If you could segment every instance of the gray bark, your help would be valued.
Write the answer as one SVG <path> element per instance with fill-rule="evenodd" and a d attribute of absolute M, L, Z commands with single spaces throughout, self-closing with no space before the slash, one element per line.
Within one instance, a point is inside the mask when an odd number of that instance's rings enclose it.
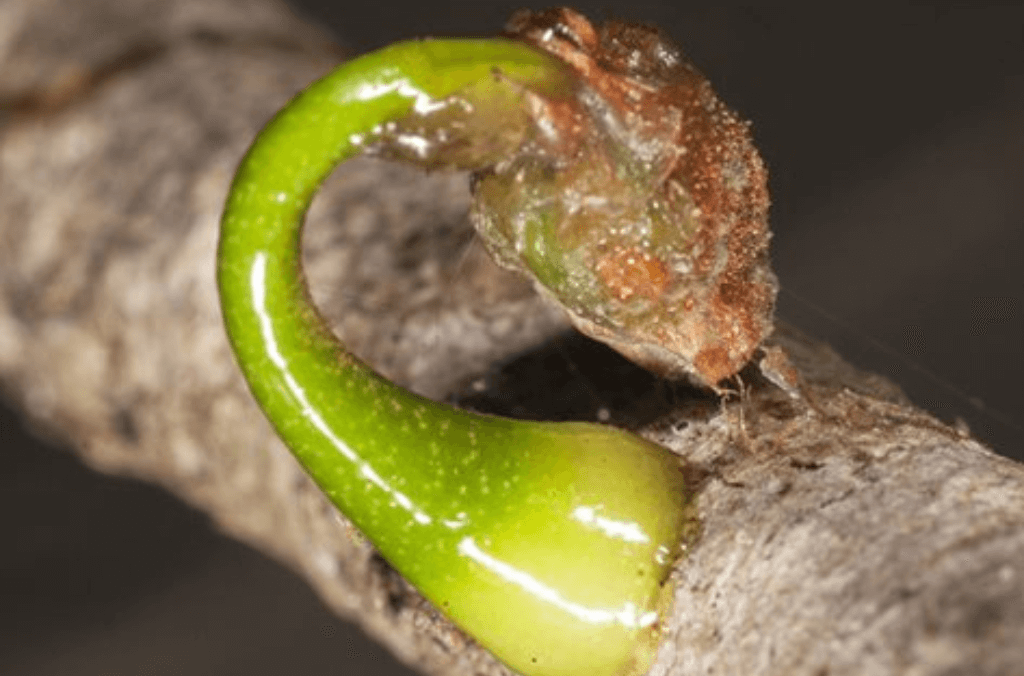
<path fill-rule="evenodd" d="M 500 674 L 506 670 L 452 627 L 382 562 L 311 484 L 270 430 L 245 388 L 223 336 L 213 279 L 218 217 L 234 166 L 257 129 L 289 96 L 341 58 L 325 36 L 270 0 L 3 1 L 0 5 L 0 92 L 5 110 L 0 135 L 0 384 L 43 432 L 60 437 L 93 467 L 157 482 L 209 513 L 223 529 L 298 569 L 339 614 L 355 619 L 405 661 L 430 674 Z M 724 405 L 669 397 L 640 431 L 684 457 L 699 491 L 703 537 L 675 569 L 676 603 L 653 674 L 1009 674 L 1024 668 L 1024 469 L 912 407 L 886 381 L 854 371 L 828 349 L 781 327 L 774 340 L 789 353 L 804 381 L 810 407 L 756 377 L 743 396 Z M 341 167 L 313 206 L 306 237 L 307 267 L 314 295 L 347 343 L 388 377 L 428 396 L 445 397 L 472 384 L 493 365 L 549 341 L 566 328 L 563 320 L 518 279 L 492 265 L 475 242 L 465 218 L 465 177 L 420 174 L 391 165 L 359 160 Z M 631 420 L 629 404 L 612 418 Z"/>

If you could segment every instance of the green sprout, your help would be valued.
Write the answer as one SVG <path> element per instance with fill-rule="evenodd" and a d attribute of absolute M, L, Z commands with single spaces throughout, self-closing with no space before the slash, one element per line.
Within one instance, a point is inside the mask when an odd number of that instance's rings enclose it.
<path fill-rule="evenodd" d="M 300 240 L 304 216 L 317 189 L 339 163 L 367 149 L 423 165 L 485 170 L 543 134 L 531 113 L 538 102 L 572 101 L 578 86 L 576 75 L 564 62 L 528 44 L 504 39 L 406 41 L 345 63 L 295 97 L 261 131 L 239 167 L 223 214 L 217 273 L 223 313 L 233 351 L 255 397 L 280 436 L 321 489 L 406 579 L 465 631 L 512 668 L 527 676 L 640 674 L 650 666 L 672 594 L 667 578 L 695 517 L 678 458 L 657 445 L 619 429 L 588 423 L 529 422 L 475 414 L 417 396 L 386 380 L 354 356 L 335 337 L 310 299 L 301 267 Z"/>

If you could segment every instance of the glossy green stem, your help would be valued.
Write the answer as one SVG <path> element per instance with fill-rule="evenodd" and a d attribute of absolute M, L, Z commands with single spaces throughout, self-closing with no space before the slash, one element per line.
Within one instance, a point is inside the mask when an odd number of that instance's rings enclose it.
<path fill-rule="evenodd" d="M 470 119 L 488 107 L 520 105 L 524 90 L 562 92 L 572 76 L 559 62 L 524 45 L 503 40 L 405 42 L 346 63 L 298 95 L 260 133 L 239 168 L 224 212 L 219 251 L 218 281 L 226 327 L 236 356 L 254 395 L 279 434 L 320 487 L 396 569 L 467 632 L 513 668 L 526 675 L 612 675 L 642 672 L 652 657 L 665 600 L 662 590 L 690 512 L 677 459 L 660 447 L 617 429 L 585 423 L 539 423 L 476 415 L 419 397 L 382 378 L 341 346 L 310 301 L 302 273 L 299 244 L 303 218 L 316 189 L 338 163 L 360 151 L 366 138 L 379 134 L 387 122 L 430 112 L 454 95 Z M 507 144 L 501 119 L 470 127 L 490 151 Z"/>

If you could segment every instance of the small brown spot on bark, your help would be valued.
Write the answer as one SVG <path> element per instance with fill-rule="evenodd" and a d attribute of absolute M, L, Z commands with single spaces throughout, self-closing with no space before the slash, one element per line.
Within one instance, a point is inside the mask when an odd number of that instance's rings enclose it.
<path fill-rule="evenodd" d="M 139 430 L 131 410 L 126 408 L 122 408 L 117 411 L 113 418 L 112 425 L 115 431 L 126 443 L 134 445 L 138 443 L 140 439 Z"/>

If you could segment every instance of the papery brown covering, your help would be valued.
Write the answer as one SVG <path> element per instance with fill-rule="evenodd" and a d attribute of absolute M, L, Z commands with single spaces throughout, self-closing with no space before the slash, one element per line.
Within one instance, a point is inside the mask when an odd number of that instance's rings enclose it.
<path fill-rule="evenodd" d="M 647 368 L 667 376 L 687 376 L 710 387 L 740 370 L 770 331 L 777 284 L 769 265 L 767 172 L 752 142 L 748 126 L 718 100 L 707 81 L 655 28 L 612 21 L 595 28 L 581 15 L 568 9 L 518 12 L 509 23 L 508 33 L 564 60 L 577 73 L 581 85 L 569 102 L 533 98 L 533 115 L 538 131 L 516 156 L 475 177 L 473 219 L 493 255 L 504 265 L 528 273 L 543 292 L 561 303 L 578 329 L 606 343 Z"/>

